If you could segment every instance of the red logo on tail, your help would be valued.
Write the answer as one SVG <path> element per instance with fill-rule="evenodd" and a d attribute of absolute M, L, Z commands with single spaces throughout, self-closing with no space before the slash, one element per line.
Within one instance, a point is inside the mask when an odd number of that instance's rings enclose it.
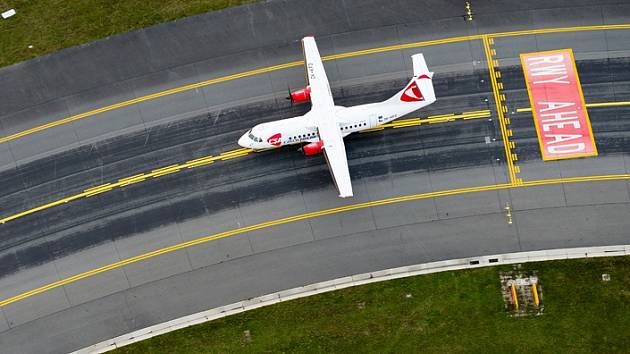
<path fill-rule="evenodd" d="M 274 146 L 280 146 L 281 144 L 281 133 L 277 133 L 268 138 L 267 141 L 270 144 Z"/>
<path fill-rule="evenodd" d="M 424 99 L 417 84 L 415 80 L 413 80 L 403 92 L 400 98 L 401 101 L 408 102 L 416 102 L 424 100 Z"/>

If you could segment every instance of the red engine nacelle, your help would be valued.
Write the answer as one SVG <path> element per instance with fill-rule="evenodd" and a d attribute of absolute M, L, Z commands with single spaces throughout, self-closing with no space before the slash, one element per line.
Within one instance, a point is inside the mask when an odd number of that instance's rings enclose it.
<path fill-rule="evenodd" d="M 315 142 L 304 145 L 302 149 L 305 155 L 310 156 L 318 154 L 322 152 L 323 148 L 323 141 L 321 140 L 316 142 Z"/>
<path fill-rule="evenodd" d="M 289 97 L 286 98 L 290 99 L 293 103 L 298 103 L 305 102 L 310 100 L 310 96 L 311 90 L 310 86 L 308 86 L 303 89 L 297 91 L 291 92 L 290 93 Z"/>

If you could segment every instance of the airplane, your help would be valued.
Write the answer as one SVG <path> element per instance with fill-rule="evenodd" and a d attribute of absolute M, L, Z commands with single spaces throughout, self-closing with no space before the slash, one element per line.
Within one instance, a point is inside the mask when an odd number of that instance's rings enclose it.
<path fill-rule="evenodd" d="M 335 105 L 321 57 L 313 35 L 302 38 L 303 53 L 305 60 L 305 69 L 308 85 L 303 89 L 290 93 L 290 99 L 294 102 L 303 102 L 310 101 L 312 106 L 310 111 L 302 116 L 263 123 L 255 126 L 242 135 L 238 142 L 241 147 L 256 149 L 267 149 L 290 145 L 307 143 L 302 148 L 303 153 L 308 156 L 323 153 L 340 198 L 352 197 L 353 193 L 343 137 L 355 132 L 374 128 L 436 102 L 432 80 L 433 72 L 429 72 L 423 54 L 412 55 L 413 77 L 403 89 L 385 101 L 348 107 L 344 107 Z"/>

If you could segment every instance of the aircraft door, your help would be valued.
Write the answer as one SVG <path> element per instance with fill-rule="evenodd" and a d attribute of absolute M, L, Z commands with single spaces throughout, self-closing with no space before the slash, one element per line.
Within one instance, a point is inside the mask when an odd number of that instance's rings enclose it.
<path fill-rule="evenodd" d="M 379 123 L 377 114 L 370 114 L 368 118 L 368 128 L 375 128 Z"/>

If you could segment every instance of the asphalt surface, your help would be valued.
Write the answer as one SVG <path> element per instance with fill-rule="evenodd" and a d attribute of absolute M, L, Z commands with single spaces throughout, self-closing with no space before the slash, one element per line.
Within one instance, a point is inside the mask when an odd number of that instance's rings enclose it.
<path fill-rule="evenodd" d="M 38 212 L 0 226 L 0 301 L 55 281 L 152 250 L 214 233 L 305 212 L 388 197 L 508 182 L 504 154 L 481 40 L 389 52 L 326 62 L 337 104 L 352 105 L 387 98 L 405 84 L 411 68 L 410 53 L 423 52 L 435 74 L 437 103 L 417 114 L 423 116 L 491 109 L 491 119 L 462 120 L 354 135 L 345 139 L 356 197 L 351 200 L 338 200 L 322 157 L 305 158 L 293 148 L 257 153 L 154 179 Z M 217 240 L 115 269 L 0 307 L 0 352 L 62 352 L 76 349 L 113 336 L 184 315 L 274 291 L 361 272 L 437 260 L 516 251 L 628 243 L 629 182 L 623 180 L 543 186 L 424 199 L 299 221 Z M 0 176 L 2 216 L 13 214 L 123 177 L 237 148 L 235 141 L 250 125 L 304 113 L 309 106 L 288 104 L 282 96 L 286 86 L 303 86 L 303 70 L 298 67 L 210 86 L 146 102 L 0 145 L 10 155 Z M 510 111 L 529 105 L 517 53 L 573 47 L 587 103 L 629 100 L 630 29 L 500 38 L 495 43 Z M 628 160 L 630 107 L 589 109 L 600 157 L 542 163 L 530 114 L 516 113 L 511 117 L 521 177 L 527 180 L 563 177 L 630 173 Z M 630 22 L 623 7 L 605 7 L 528 11 L 518 17 L 505 16 L 490 27 L 482 13 L 472 29 L 450 19 L 433 23 L 440 37 L 489 27 L 497 31 L 562 22 L 566 25 Z M 72 97 L 71 114 L 208 77 L 198 72 L 208 63 L 195 63 L 98 88 L 107 99 L 88 91 Z M 319 46 L 324 55 L 424 39 L 425 22 L 368 29 L 321 37 Z M 235 68 L 243 69 L 300 59 L 298 42 L 277 45 L 233 62 Z M 515 224 L 509 226 L 503 209 L 507 202 L 513 207 Z M 17 132 L 35 121 L 24 119 L 18 124 L 2 123 Z M 215 76 L 224 73 L 229 56 L 210 70 Z M 42 117 L 52 112 L 37 105 Z"/>

